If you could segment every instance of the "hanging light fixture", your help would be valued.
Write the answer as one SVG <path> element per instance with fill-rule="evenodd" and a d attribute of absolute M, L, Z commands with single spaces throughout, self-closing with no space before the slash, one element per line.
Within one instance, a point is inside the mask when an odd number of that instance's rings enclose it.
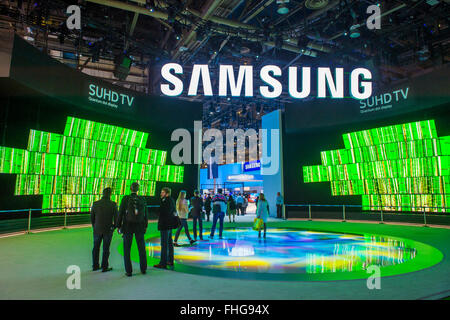
<path fill-rule="evenodd" d="M 289 11 L 289 9 L 287 5 L 289 2 L 289 0 L 277 0 L 277 2 L 276 2 L 278 5 L 277 13 L 283 15 L 288 13 Z"/>

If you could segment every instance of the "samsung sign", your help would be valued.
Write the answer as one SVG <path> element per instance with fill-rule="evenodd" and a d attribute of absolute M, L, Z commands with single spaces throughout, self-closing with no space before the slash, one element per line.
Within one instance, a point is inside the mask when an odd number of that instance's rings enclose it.
<path fill-rule="evenodd" d="M 256 171 L 261 169 L 261 165 L 260 160 L 255 160 L 257 161 L 245 162 L 243 165 L 243 171 L 246 172 L 252 171 Z"/>
<path fill-rule="evenodd" d="M 115 108 L 122 106 L 131 107 L 134 101 L 134 97 L 105 88 L 98 86 L 94 84 L 89 84 L 89 101 L 101 104 Z"/>
<path fill-rule="evenodd" d="M 227 96 L 230 92 L 232 97 L 250 97 L 254 96 L 253 71 L 253 65 L 240 65 L 237 70 L 231 65 L 219 65 L 218 87 L 216 91 L 218 96 Z M 344 98 L 345 84 L 349 82 L 344 79 L 344 68 L 337 68 L 319 67 L 314 70 L 317 75 L 317 98 L 324 98 L 330 97 L 340 99 Z M 313 71 L 311 67 L 304 67 L 300 68 L 291 66 L 288 70 L 288 92 L 294 99 L 303 99 L 309 97 L 311 93 L 311 75 Z M 161 93 L 167 96 L 180 96 L 185 88 L 182 78 L 184 68 L 178 63 L 166 63 L 161 70 L 161 76 L 167 83 L 161 83 Z M 197 96 L 202 94 L 206 96 L 214 96 L 209 66 L 205 64 L 194 64 L 188 86 L 188 96 Z M 283 86 L 279 80 L 282 75 L 282 69 L 275 65 L 265 65 L 259 71 L 259 75 L 264 84 L 259 87 L 260 94 L 266 98 L 277 98 L 282 94 Z M 363 68 L 356 68 L 350 72 L 350 93 L 353 98 L 361 100 L 370 98 L 372 94 L 372 74 L 370 70 Z M 203 91 L 199 94 L 199 85 L 201 81 Z M 330 95 L 326 95 L 328 90 Z"/>

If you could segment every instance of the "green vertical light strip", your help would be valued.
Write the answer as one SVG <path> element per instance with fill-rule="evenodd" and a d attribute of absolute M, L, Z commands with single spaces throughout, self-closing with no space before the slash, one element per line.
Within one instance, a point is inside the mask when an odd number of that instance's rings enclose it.
<path fill-rule="evenodd" d="M 113 190 L 113 199 L 119 201 L 123 195 L 129 191 L 131 183 L 137 181 L 140 185 L 140 194 L 150 196 L 155 195 L 156 181 L 183 183 L 184 167 L 165 165 L 167 155 L 166 151 L 145 148 L 148 140 L 148 133 L 128 129 L 77 118 L 68 117 L 66 123 L 64 134 L 50 133 L 31 129 L 26 150 L 4 147 L 0 146 L 0 173 L 17 174 L 16 182 L 15 195 L 43 195 L 43 212 L 59 212 L 68 207 L 87 207 L 91 206 L 93 201 L 99 199 L 103 189 L 110 186 Z M 89 211 L 89 207 L 80 210 L 75 208 L 68 211 Z"/>
<path fill-rule="evenodd" d="M 322 165 L 310 166 L 303 166 L 303 179 L 304 183 L 325 182 L 330 182 L 332 196 L 361 195 L 363 210 L 408 211 L 450 212 L 450 200 L 450 136 L 438 137 L 434 119 L 371 129 L 349 133 L 343 135 L 345 149 L 324 151 L 320 153 Z"/>

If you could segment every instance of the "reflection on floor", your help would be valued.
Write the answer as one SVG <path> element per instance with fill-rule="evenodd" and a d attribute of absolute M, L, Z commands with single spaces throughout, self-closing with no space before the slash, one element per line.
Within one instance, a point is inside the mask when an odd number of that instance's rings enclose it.
<path fill-rule="evenodd" d="M 222 239 L 217 238 L 203 241 L 199 241 L 194 245 L 183 245 L 175 249 L 175 259 L 177 263 L 201 268 L 242 272 L 277 273 L 334 273 L 366 270 L 369 265 L 386 266 L 399 264 L 414 259 L 417 250 L 405 242 L 384 237 L 369 235 L 357 235 L 310 231 L 280 228 L 268 228 L 267 233 L 267 238 L 259 237 L 258 232 L 248 228 L 225 228 Z M 160 238 L 148 239 L 147 248 L 150 257 L 160 259 Z M 208 232 L 204 232 L 204 239 L 208 239 Z"/>

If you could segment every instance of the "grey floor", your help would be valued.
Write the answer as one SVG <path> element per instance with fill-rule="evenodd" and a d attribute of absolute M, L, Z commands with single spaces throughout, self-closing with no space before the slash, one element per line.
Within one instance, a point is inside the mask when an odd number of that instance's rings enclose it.
<path fill-rule="evenodd" d="M 111 273 L 91 272 L 91 248 L 92 236 L 90 228 L 80 228 L 52 231 L 4 238 L 0 238 L 0 299 L 228 299 L 355 299 L 437 299 L 450 295 L 450 263 L 447 258 L 450 253 L 450 230 L 444 229 L 405 226 L 375 225 L 346 223 L 349 232 L 363 228 L 381 234 L 385 231 L 401 237 L 410 237 L 434 246 L 443 252 L 445 257 L 441 263 L 425 270 L 397 276 L 381 278 L 381 290 L 368 290 L 364 280 L 325 282 L 296 282 L 262 281 L 211 277 L 164 270 L 150 269 L 146 275 L 136 274 L 131 278 L 124 276 L 122 256 L 116 251 L 121 238 L 115 234 L 111 248 L 110 264 L 115 268 Z M 81 269 L 81 290 L 69 290 L 66 286 L 67 277 L 66 270 L 69 265 L 78 265 Z M 301 222 L 305 228 L 317 228 L 326 223 L 329 228 L 334 223 L 343 225 L 339 222 L 306 222 Z M 284 222 L 273 222 L 272 225 L 283 226 Z M 155 231 L 155 225 L 151 223 L 150 232 Z M 133 263 L 134 269 L 138 270 L 137 264 Z"/>

